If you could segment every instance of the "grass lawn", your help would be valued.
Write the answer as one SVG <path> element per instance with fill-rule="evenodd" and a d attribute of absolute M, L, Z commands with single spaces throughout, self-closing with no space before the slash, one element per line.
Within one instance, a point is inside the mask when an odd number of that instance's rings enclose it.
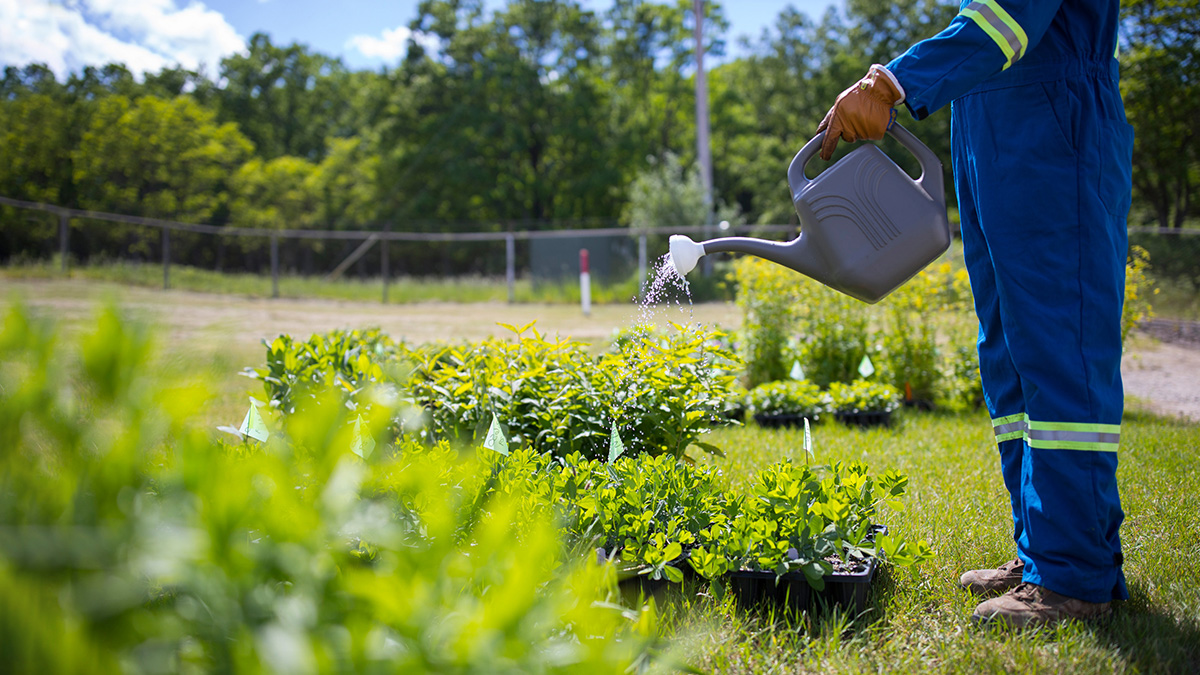
<path fill-rule="evenodd" d="M 908 413 L 891 429 L 866 432 L 828 423 L 813 428 L 817 463 L 863 459 L 877 472 L 893 467 L 911 476 L 906 512 L 886 514 L 882 520 L 897 532 L 929 541 L 937 556 L 911 572 L 885 573 L 874 588 L 869 611 L 863 617 L 831 616 L 819 622 L 735 609 L 728 603 L 680 593 L 670 601 L 680 657 L 706 671 L 728 673 L 801 672 L 1196 672 L 1200 667 L 1200 547 L 1197 514 L 1200 510 L 1200 477 L 1195 452 L 1200 443 L 1200 425 L 1164 420 L 1132 411 L 1125 418 L 1119 479 L 1126 518 L 1122 535 L 1131 600 L 1117 605 L 1113 618 L 1093 625 L 1075 625 L 1022 633 L 974 628 L 968 619 L 977 601 L 956 586 L 959 574 L 969 569 L 994 566 L 1014 556 L 1008 496 L 1003 487 L 987 414 Z M 752 426 L 715 432 L 712 442 L 728 450 L 728 458 L 713 460 L 733 484 L 742 481 L 763 466 L 785 457 L 803 462 L 802 431 L 766 430 Z"/>

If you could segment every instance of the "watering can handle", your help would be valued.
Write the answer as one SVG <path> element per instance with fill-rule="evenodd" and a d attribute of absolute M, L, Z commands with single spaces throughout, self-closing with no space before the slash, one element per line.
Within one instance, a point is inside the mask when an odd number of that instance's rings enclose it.
<path fill-rule="evenodd" d="M 940 203 L 945 201 L 942 165 L 937 156 L 922 143 L 913 134 L 897 123 L 893 123 L 887 131 L 904 147 L 916 157 L 922 170 L 921 176 L 915 181 L 931 198 Z M 810 160 L 818 154 L 826 132 L 822 131 L 805 144 L 792 161 L 788 170 L 788 182 L 794 199 L 812 181 L 806 177 L 805 170 Z"/>

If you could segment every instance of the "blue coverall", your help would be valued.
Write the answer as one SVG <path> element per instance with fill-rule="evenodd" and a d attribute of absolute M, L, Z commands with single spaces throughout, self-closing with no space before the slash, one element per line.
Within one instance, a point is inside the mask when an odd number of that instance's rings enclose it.
<path fill-rule="evenodd" d="M 953 172 L 959 201 L 964 254 L 980 323 L 979 355 L 986 402 L 993 421 L 1004 481 L 1011 497 L 1018 556 L 1025 562 L 1024 579 L 1066 596 L 1097 603 L 1127 598 L 1118 530 L 1123 518 L 1115 473 L 1123 407 L 1120 325 L 1123 301 L 1133 135 L 1119 94 L 1116 52 L 1119 0 L 985 0 L 966 2 L 946 30 L 915 45 L 887 66 L 904 88 L 908 108 L 918 120 L 952 101 Z"/>

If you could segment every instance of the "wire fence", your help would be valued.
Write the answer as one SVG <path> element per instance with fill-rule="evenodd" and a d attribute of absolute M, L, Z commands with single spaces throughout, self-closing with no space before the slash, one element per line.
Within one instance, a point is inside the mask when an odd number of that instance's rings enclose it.
<path fill-rule="evenodd" d="M 543 247 L 542 257 L 550 256 L 563 265 L 562 252 L 571 249 L 571 242 L 594 242 L 610 239 L 624 242 L 636 250 L 638 278 L 645 279 L 648 269 L 648 246 L 653 238 L 671 234 L 718 236 L 752 233 L 756 236 L 787 236 L 798 231 L 795 225 L 718 226 L 702 225 L 675 227 L 603 227 L 560 229 L 510 229 L 482 231 L 436 232 L 401 231 L 386 223 L 376 230 L 346 230 L 276 229 L 195 224 L 155 218 L 91 211 L 0 197 L 0 205 L 48 214 L 57 219 L 58 256 L 63 274 L 68 272 L 72 263 L 72 230 L 78 237 L 81 228 L 71 221 L 127 226 L 158 232 L 157 257 L 142 237 L 137 246 L 139 259 L 155 260 L 162 266 L 162 287 L 170 289 L 172 264 L 178 260 L 180 248 L 185 246 L 189 257 L 214 261 L 219 272 L 229 254 L 228 242 L 257 242 L 257 246 L 239 246 L 238 252 L 245 254 L 264 246 L 271 277 L 271 297 L 279 298 L 279 280 L 284 265 L 281 252 L 291 242 L 340 242 L 345 245 L 332 257 L 325 255 L 325 260 L 339 260 L 331 269 L 297 262 L 304 256 L 292 254 L 292 268 L 304 267 L 307 272 L 335 281 L 356 264 L 361 267 L 371 249 L 378 248 L 378 267 L 369 266 L 382 280 L 382 302 L 388 302 L 389 283 L 403 271 L 395 265 L 397 254 L 392 245 L 419 244 L 420 248 L 403 251 L 404 255 L 422 257 L 426 263 L 439 245 L 457 250 L 469 245 L 487 245 L 468 252 L 472 270 L 498 270 L 501 257 L 509 302 L 515 302 L 517 273 L 529 274 L 536 263 L 528 248 L 518 256 L 518 246 L 536 242 L 560 241 L 564 246 Z M 179 240 L 188 235 L 208 236 L 216 252 L 199 257 L 194 249 L 201 243 L 194 237 L 180 245 Z"/>
<path fill-rule="evenodd" d="M 41 247 L 45 254 L 49 238 L 55 238 L 62 272 L 67 274 L 74 259 L 87 260 L 90 241 L 72 243 L 72 236 L 95 235 L 106 223 L 110 228 L 131 227 L 141 231 L 141 237 L 125 236 L 125 250 L 136 250 L 136 259 L 162 265 L 162 288 L 171 288 L 172 265 L 184 257 L 191 264 L 199 260 L 221 272 L 230 266 L 229 258 L 241 256 L 235 266 L 261 275 L 264 267 L 269 267 L 271 297 L 278 298 L 280 274 L 286 269 L 334 281 L 354 268 L 360 277 L 377 275 L 382 282 L 382 302 L 388 303 L 390 282 L 419 265 L 429 271 L 432 259 L 444 259 L 440 272 L 444 276 L 478 275 L 505 278 L 509 303 L 515 302 L 518 275 L 529 276 L 548 269 L 579 271 L 571 253 L 589 246 L 603 248 L 607 240 L 621 245 L 613 249 L 613 269 L 633 272 L 631 261 L 636 258 L 637 279 L 647 278 L 650 244 L 663 247 L 665 234 L 689 234 L 707 237 L 740 234 L 778 238 L 794 236 L 797 225 L 714 226 L 700 225 L 677 227 L 599 227 L 556 229 L 534 229 L 492 224 L 490 230 L 446 232 L 403 231 L 387 223 L 371 230 L 325 230 L 220 226 L 76 209 L 0 196 L 0 206 L 47 214 L 57 220 L 56 236 L 43 231 Z M 1131 239 L 1141 242 L 1160 240 L 1159 250 L 1176 252 L 1186 274 L 1200 263 L 1200 257 L 1185 254 L 1200 247 L 1200 229 L 1129 227 Z M 335 243 L 314 255 L 317 241 Z M 366 254 L 378 248 L 377 262 L 370 262 Z M 597 258 L 604 264 L 604 251 L 592 256 L 594 272 Z M 103 242 L 111 249 L 111 236 Z"/>

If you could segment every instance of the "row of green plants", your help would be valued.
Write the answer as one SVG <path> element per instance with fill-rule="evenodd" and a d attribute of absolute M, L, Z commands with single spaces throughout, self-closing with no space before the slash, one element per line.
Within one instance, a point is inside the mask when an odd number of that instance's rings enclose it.
<path fill-rule="evenodd" d="M 780 416 L 787 415 L 810 417 L 814 423 L 827 416 L 840 413 L 891 413 L 901 406 L 901 394 L 896 388 L 886 384 L 860 379 L 851 383 L 833 382 L 826 391 L 809 380 L 782 380 L 759 385 L 745 395 L 745 406 L 752 415 Z"/>
<path fill-rule="evenodd" d="M 644 331 L 639 338 L 620 341 L 610 350 L 595 355 L 585 343 L 541 335 L 532 324 L 520 327 L 506 326 L 511 338 L 494 337 L 471 343 L 410 345 L 396 342 L 378 331 L 337 331 L 300 340 L 283 335 L 268 344 L 265 365 L 244 371 L 263 383 L 270 406 L 290 415 L 301 398 L 314 396 L 315 385 L 337 389 L 352 410 L 370 405 L 361 398 L 367 385 L 378 385 L 413 406 L 417 413 L 394 421 L 396 436 L 409 429 L 431 441 L 446 440 L 458 443 L 482 441 L 494 418 L 513 443 L 561 457 L 577 453 L 591 460 L 607 456 L 611 428 L 615 425 L 624 439 L 627 453 L 682 457 L 690 446 L 715 454 L 718 450 L 701 439 L 709 429 L 726 422 L 723 414 L 733 386 L 736 355 L 721 345 L 719 332 L 676 325 L 666 335 Z"/>
<path fill-rule="evenodd" d="M 878 367 L 868 379 L 894 387 L 908 404 L 937 405 L 958 409 L 977 407 L 983 402 L 976 349 L 977 327 L 967 272 L 948 263 L 930 266 L 875 306 L 866 305 L 785 268 L 754 257 L 743 257 L 734 264 L 738 303 L 744 315 L 737 350 L 745 363 L 745 381 L 748 388 L 793 378 L 797 369 L 823 391 L 836 383 L 851 383 L 863 376 L 858 369 L 865 357 Z M 1139 246 L 1131 246 L 1127 267 L 1122 334 L 1124 339 L 1137 323 L 1153 316 L 1150 303 L 1155 293 L 1148 252 Z"/>
<path fill-rule="evenodd" d="M 680 461 L 690 445 L 716 455 L 723 451 L 698 439 L 713 426 L 727 422 L 721 413 L 730 398 L 736 358 L 722 347 L 720 333 L 679 326 L 664 336 L 641 326 L 618 335 L 608 350 L 595 355 L 579 343 L 548 339 L 529 327 L 509 327 L 511 338 L 450 345 L 409 346 L 394 343 L 376 331 L 340 332 L 299 342 L 283 336 L 267 346 L 267 365 L 248 373 L 263 381 L 272 404 L 284 416 L 294 415 L 296 402 L 332 389 L 351 410 L 368 410 L 372 395 L 407 401 L 410 413 L 392 418 L 385 444 L 406 437 L 434 444 L 485 445 L 497 454 L 487 474 L 495 489 L 527 495 L 520 509 L 545 514 L 553 510 L 571 547 L 596 551 L 601 560 L 618 561 L 622 573 L 679 581 L 687 568 L 714 580 L 731 571 L 804 571 L 815 586 L 841 555 L 852 559 L 874 555 L 879 544 L 897 564 L 913 564 L 929 552 L 885 536 L 877 544 L 869 527 L 878 502 L 872 495 L 874 481 L 861 464 L 794 470 L 771 466 L 755 482 L 774 485 L 786 474 L 792 511 L 762 512 L 762 496 L 739 495 L 720 487 L 713 467 Z M 847 412 L 895 408 L 899 393 L 885 385 L 861 381 L 843 387 L 836 382 L 821 400 L 834 396 Z M 878 481 L 885 498 L 893 501 L 903 493 L 903 477 L 889 473 Z M 858 491 L 852 500 L 842 493 L 846 483 Z"/>

